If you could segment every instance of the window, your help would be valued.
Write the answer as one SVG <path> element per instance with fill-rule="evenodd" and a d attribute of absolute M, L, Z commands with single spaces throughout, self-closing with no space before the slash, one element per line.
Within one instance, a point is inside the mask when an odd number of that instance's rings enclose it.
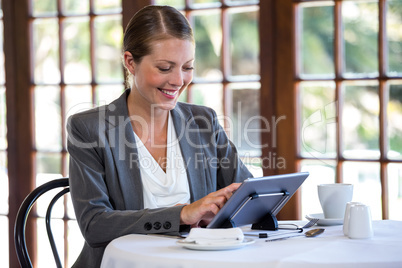
<path fill-rule="evenodd" d="M 124 75 L 120 59 L 123 28 L 122 28 L 121 1 L 115 0 L 81 1 L 73 0 L 49 1 L 31 1 L 32 7 L 32 13 L 29 27 L 32 31 L 32 58 L 33 82 L 32 87 L 34 123 L 34 158 L 36 174 L 36 187 L 50 180 L 68 175 L 68 155 L 66 147 L 66 134 L 65 125 L 68 117 L 73 113 L 108 103 L 122 93 L 124 89 L 123 84 Z M 52 214 L 55 218 L 52 222 L 60 257 L 67 268 L 73 264 L 81 250 L 83 243 L 83 239 L 75 219 L 74 213 L 69 195 L 66 195 L 64 202 L 59 201 Z M 46 213 L 46 201 L 39 202 L 37 208 L 37 250 L 38 254 L 37 261 L 38 267 L 49 265 L 49 258 L 52 254 L 47 238 L 44 222 L 44 217 Z"/>
<path fill-rule="evenodd" d="M 295 14 L 296 44 L 296 70 L 294 88 L 298 102 L 298 162 L 303 170 L 310 170 L 311 176 L 302 187 L 302 205 L 303 215 L 321 210 L 318 200 L 316 185 L 322 183 L 344 182 L 354 184 L 354 200 L 363 202 L 370 205 L 374 219 L 388 219 L 401 220 L 402 198 L 402 178 L 401 174 L 402 162 L 402 140 L 400 124 L 396 124 L 396 119 L 402 116 L 402 34 L 402 0 L 380 1 L 294 1 Z"/>

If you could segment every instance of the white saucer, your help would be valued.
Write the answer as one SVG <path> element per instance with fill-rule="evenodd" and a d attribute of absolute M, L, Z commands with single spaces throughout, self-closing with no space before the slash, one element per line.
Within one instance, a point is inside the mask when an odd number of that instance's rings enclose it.
<path fill-rule="evenodd" d="M 224 250 L 228 250 L 240 248 L 254 243 L 255 242 L 253 239 L 245 238 L 244 239 L 242 243 L 218 244 L 220 245 L 208 244 L 198 244 L 185 242 L 181 240 L 177 241 L 176 244 L 177 244 L 184 247 L 185 248 L 195 250 L 211 251 Z"/>
<path fill-rule="evenodd" d="M 318 218 L 319 220 L 318 219 L 317 225 L 325 226 L 338 225 L 342 225 L 343 223 L 343 218 L 338 218 L 340 219 L 334 218 L 335 219 L 329 218 L 324 218 L 324 217 L 323 213 L 317 213 L 315 214 L 309 214 L 305 216 L 308 220 L 310 220 L 314 218 Z"/>

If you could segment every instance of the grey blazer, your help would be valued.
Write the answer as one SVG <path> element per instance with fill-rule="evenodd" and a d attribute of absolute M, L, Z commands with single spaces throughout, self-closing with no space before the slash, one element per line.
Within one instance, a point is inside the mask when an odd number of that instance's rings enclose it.
<path fill-rule="evenodd" d="M 69 172 L 71 195 L 78 223 L 85 240 L 84 248 L 73 267 L 99 267 L 106 245 L 115 238 L 133 233 L 146 234 L 159 233 L 178 234 L 180 230 L 180 214 L 182 206 L 153 209 L 144 209 L 143 200 L 143 192 L 134 135 L 128 113 L 127 98 L 131 90 L 127 90 L 123 95 L 108 105 L 100 107 L 71 116 L 67 122 L 68 138 L 68 149 L 70 156 L 70 168 Z M 200 106 L 182 103 L 178 103 L 171 113 L 187 171 L 190 193 L 192 202 L 201 198 L 210 193 L 226 186 L 234 182 L 240 182 L 252 176 L 239 158 L 236 150 L 219 124 L 215 112 L 211 109 Z"/>

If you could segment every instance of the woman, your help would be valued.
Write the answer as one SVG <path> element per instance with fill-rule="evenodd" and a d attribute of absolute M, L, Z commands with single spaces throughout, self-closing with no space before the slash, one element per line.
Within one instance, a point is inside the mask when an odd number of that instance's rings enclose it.
<path fill-rule="evenodd" d="M 191 227 L 201 227 L 207 225 L 245 178 L 253 177 L 237 156 L 236 150 L 219 124 L 215 112 L 209 108 L 177 102 L 178 97 L 192 81 L 195 46 L 191 28 L 185 17 L 171 6 L 149 6 L 136 13 L 127 26 L 124 38 L 124 61 L 130 87 L 121 97 L 108 105 L 74 115 L 68 121 L 68 148 L 70 155 L 70 180 L 71 194 L 77 220 L 86 242 L 74 267 L 99 267 L 105 247 L 111 240 L 124 235 L 135 233 L 148 234 L 155 233 L 176 234 Z"/>

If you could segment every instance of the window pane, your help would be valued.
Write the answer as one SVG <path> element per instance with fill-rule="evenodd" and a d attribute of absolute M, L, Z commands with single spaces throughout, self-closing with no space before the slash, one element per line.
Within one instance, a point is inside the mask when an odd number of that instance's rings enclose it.
<path fill-rule="evenodd" d="M 327 6 L 308 6 L 302 7 L 300 14 L 301 22 L 301 32 L 300 34 L 301 38 L 300 42 L 301 44 L 300 58 L 301 64 L 301 75 L 308 76 L 334 77 L 334 14 L 334 10 L 333 5 Z"/>
<path fill-rule="evenodd" d="M 263 163 L 267 166 L 265 167 L 270 168 L 271 166 L 272 165 L 277 163 L 273 163 L 274 159 L 271 155 L 271 157 L 270 159 L 266 159 L 266 161 L 261 161 L 263 160 L 259 157 L 253 157 L 248 156 L 244 157 L 241 157 L 241 159 L 243 163 L 254 177 L 255 178 L 262 177 L 263 175 Z"/>
<path fill-rule="evenodd" d="M 6 150 L 8 142 L 7 141 L 7 125 L 6 118 L 7 114 L 6 103 L 6 90 L 4 86 L 0 85 L 0 150 Z M 0 69 L 2 69 L 1 66 Z"/>
<path fill-rule="evenodd" d="M 0 239 L 0 266 L 3 267 L 9 267 L 9 244 L 8 246 L 9 238 L 9 226 L 8 217 L 0 216 L 0 237 L 3 239 Z"/>
<path fill-rule="evenodd" d="M 260 67 L 259 60 L 259 44 L 258 21 L 258 10 L 254 7 L 250 9 L 242 8 L 230 9 L 229 13 L 230 33 L 230 37 L 231 71 L 231 75 L 235 76 L 242 75 L 251 75 L 258 76 Z"/>
<path fill-rule="evenodd" d="M 51 0 L 32 0 L 32 5 L 33 15 L 36 16 L 40 16 L 53 15 L 57 14 L 57 1 Z"/>
<path fill-rule="evenodd" d="M 189 1 L 195 4 L 199 4 L 210 3 L 218 3 L 221 1 L 219 0 L 191 0 Z"/>
<path fill-rule="evenodd" d="M 124 92 L 124 88 L 123 85 L 114 85 L 108 86 L 104 85 L 106 86 L 97 86 L 96 89 L 96 105 L 98 106 L 108 104 L 118 98 Z"/>
<path fill-rule="evenodd" d="M 222 32 L 220 21 L 221 17 L 219 11 L 213 11 L 209 10 L 208 12 L 192 13 L 194 14 L 192 18 L 196 47 L 194 78 L 206 79 L 212 81 L 219 81 L 223 79 L 220 62 L 221 58 Z"/>
<path fill-rule="evenodd" d="M 63 8 L 63 12 L 67 14 L 85 14 L 89 13 L 89 0 L 63 0 L 62 2 Z"/>
<path fill-rule="evenodd" d="M 47 234 L 45 222 L 45 219 L 38 219 L 36 225 L 37 223 L 37 237 L 42 239 L 37 240 L 38 265 L 38 267 L 55 267 L 55 263 L 51 249 L 49 241 L 47 238 Z M 51 219 L 51 225 L 52 231 L 61 262 L 64 263 L 64 225 L 63 220 L 57 219 Z"/>
<path fill-rule="evenodd" d="M 69 167 L 69 161 L 70 161 L 69 157 L 69 153 L 67 152 L 65 157 L 64 160 L 64 166 Z M 67 178 L 69 176 L 68 172 L 69 172 L 67 168 L 67 176 L 66 174 Z"/>
<path fill-rule="evenodd" d="M 238 84 L 230 84 L 229 88 L 232 98 L 232 114 L 227 118 L 229 121 L 229 132 L 233 142 L 236 146 L 241 156 L 261 156 L 261 140 L 260 136 L 263 127 L 267 131 L 273 131 L 274 126 L 270 125 L 271 122 L 267 122 L 268 126 L 261 126 L 260 105 L 260 83 L 248 83 L 246 84 L 240 83 Z M 274 155 L 272 160 L 276 160 L 276 155 Z M 267 146 L 275 146 L 275 144 L 270 144 Z"/>
<path fill-rule="evenodd" d="M 66 195 L 67 201 L 67 216 L 71 219 L 76 219 L 76 217 L 70 194 L 68 194 Z"/>
<path fill-rule="evenodd" d="M 364 83 L 345 83 L 344 92 L 344 101 L 343 108 L 342 127 L 344 156 L 349 158 L 372 159 L 378 159 L 380 155 L 379 148 L 379 106 L 378 85 L 376 81 L 371 84 Z"/>
<path fill-rule="evenodd" d="M 223 107 L 223 88 L 221 84 L 194 84 L 191 88 L 192 103 L 207 106 L 213 108 L 219 117 L 223 119 L 224 112 Z M 213 98 L 210 97 L 213 96 Z"/>
<path fill-rule="evenodd" d="M 58 23 L 57 19 L 50 18 L 48 19 L 36 19 L 33 24 L 33 41 L 34 75 L 34 79 L 35 83 L 43 83 L 52 84 L 60 82 L 59 55 Z"/>
<path fill-rule="evenodd" d="M 61 155 L 58 153 L 37 153 L 36 156 L 36 172 L 39 174 L 61 174 L 61 163 L 62 165 Z"/>
<path fill-rule="evenodd" d="M 45 193 L 40 197 L 36 203 L 37 213 L 38 216 L 43 218 L 46 216 L 46 212 L 49 204 L 56 194 L 61 191 L 61 188 L 56 188 Z M 37 187 L 52 180 L 61 178 L 62 176 L 61 174 L 41 173 L 37 173 L 36 180 L 36 187 Z M 63 198 L 60 198 L 54 205 L 52 212 L 52 218 L 62 218 L 64 215 L 64 209 Z M 48 239 L 44 239 L 48 243 Z"/>
<path fill-rule="evenodd" d="M 179 102 L 187 102 L 187 100 L 189 88 L 187 88 L 187 89 L 183 91 L 180 95 L 178 99 Z"/>
<path fill-rule="evenodd" d="M 228 4 L 252 4 L 256 3 L 255 4 L 259 3 L 259 0 L 226 0 L 224 1 Z"/>
<path fill-rule="evenodd" d="M 225 124 L 225 118 L 223 104 L 223 86 L 220 84 L 194 84 L 191 88 L 191 103 L 206 106 L 212 108 L 216 113 L 220 124 L 223 128 Z M 215 96 L 212 99 L 211 96 Z"/>
<path fill-rule="evenodd" d="M 221 6 L 220 0 L 190 0 L 190 5 L 194 8 L 211 7 L 217 7 Z"/>
<path fill-rule="evenodd" d="M 96 82 L 123 82 L 123 72 L 121 60 L 121 54 L 122 34 L 123 32 L 121 22 L 121 15 L 116 15 L 114 16 L 104 16 L 95 18 L 96 40 L 96 50 L 95 54 L 96 60 L 96 68 L 93 66 L 96 70 Z"/>
<path fill-rule="evenodd" d="M 7 156 L 6 152 L 0 152 L 0 186 L 1 184 L 0 191 L 0 215 L 7 215 L 9 210 L 9 202 L 8 204 L 9 196 L 9 187 L 7 169 Z"/>
<path fill-rule="evenodd" d="M 387 1 L 388 5 L 387 14 L 387 28 L 388 50 L 388 55 L 389 65 L 388 69 L 389 75 L 397 76 L 402 76 L 402 14 L 402 0 L 391 0 Z"/>
<path fill-rule="evenodd" d="M 378 220 L 382 219 L 381 196 L 380 168 L 379 163 L 348 162 L 343 164 L 343 178 L 345 183 L 349 183 L 353 184 L 353 201 L 361 202 L 365 204 L 370 206 L 373 220 Z"/>
<path fill-rule="evenodd" d="M 41 87 L 36 87 L 34 92 L 35 108 L 35 134 L 36 146 L 37 150 L 61 151 L 61 123 L 60 100 L 60 88 L 55 86 L 45 86 Z"/>
<path fill-rule="evenodd" d="M 121 12 L 122 7 L 121 9 L 122 3 L 121 5 L 121 0 L 94 0 L 94 5 L 96 14 L 97 13 L 114 13 Z"/>
<path fill-rule="evenodd" d="M 76 221 L 68 221 L 68 231 L 67 235 L 68 245 L 68 265 L 66 266 L 70 267 L 74 264 L 78 257 L 84 244 L 84 240 L 77 223 Z"/>
<path fill-rule="evenodd" d="M 317 185 L 322 184 L 331 183 L 335 183 L 335 179 L 336 171 L 335 169 L 336 165 L 336 161 L 328 161 L 306 160 L 301 161 L 301 171 L 304 172 L 306 171 L 310 173 L 309 177 L 306 180 L 301 187 L 302 213 L 302 217 L 309 214 L 316 213 L 322 213 L 322 209 L 318 198 Z"/>
<path fill-rule="evenodd" d="M 335 98 L 335 83 L 331 82 L 305 82 L 300 84 L 300 96 L 301 118 L 300 131 L 301 147 L 300 149 L 302 156 L 311 157 L 336 157 L 336 124 L 337 116 Z"/>
<path fill-rule="evenodd" d="M 65 91 L 65 104 L 66 112 L 65 110 L 66 118 L 76 113 L 80 112 L 93 108 L 92 97 L 92 93 L 91 86 L 66 86 Z"/>
<path fill-rule="evenodd" d="M 63 32 L 63 40 L 65 43 L 65 58 L 64 75 L 65 83 L 89 83 L 91 80 L 90 57 L 90 45 L 89 22 L 89 18 L 85 17 L 83 18 L 70 18 L 65 20 Z"/>
<path fill-rule="evenodd" d="M 389 101 L 387 109 L 388 121 L 388 130 L 389 148 L 388 157 L 395 159 L 402 159 L 402 123 L 401 125 L 402 119 L 402 81 L 398 84 L 391 84 L 389 87 Z"/>
<path fill-rule="evenodd" d="M 402 208 L 402 164 L 388 164 L 388 179 L 389 213 L 389 219 L 394 220 L 402 220 L 402 212 L 401 214 Z"/>
<path fill-rule="evenodd" d="M 178 9 L 180 9 L 184 8 L 185 4 L 185 0 L 155 0 L 155 4 L 158 5 L 168 5 L 174 7 Z"/>
<path fill-rule="evenodd" d="M 342 17 L 344 24 L 344 30 L 343 32 L 345 51 L 344 59 L 345 63 L 345 76 L 353 77 L 368 76 L 378 76 L 378 1 L 373 1 L 344 1 L 342 7 Z"/>

